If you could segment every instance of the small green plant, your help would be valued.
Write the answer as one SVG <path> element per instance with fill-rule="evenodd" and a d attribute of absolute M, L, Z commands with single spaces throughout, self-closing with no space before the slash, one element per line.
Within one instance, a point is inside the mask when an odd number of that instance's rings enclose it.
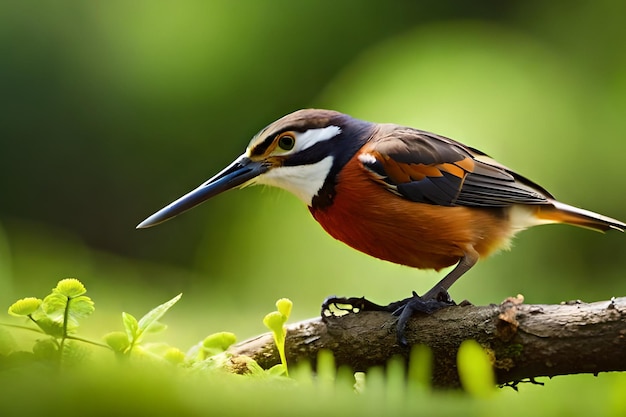
<path fill-rule="evenodd" d="M 229 360 L 231 356 L 227 351 L 230 346 L 236 342 L 236 337 L 233 333 L 227 332 L 218 332 L 208 336 L 201 342 L 190 349 L 186 356 L 186 363 L 197 369 L 214 369 L 229 370 Z"/>
<path fill-rule="evenodd" d="M 208 336 L 203 340 L 196 356 L 196 359 L 203 360 L 225 352 L 230 346 L 236 342 L 236 337 L 233 333 L 227 332 L 219 332 Z"/>
<path fill-rule="evenodd" d="M 132 314 L 124 312 L 121 314 L 125 332 L 117 331 L 106 334 L 104 340 L 110 348 L 120 356 L 129 356 L 133 353 L 146 354 L 152 351 L 144 349 L 141 345 L 144 335 L 148 333 L 157 333 L 164 330 L 168 327 L 159 321 L 162 317 L 174 304 L 180 300 L 183 294 L 180 294 L 170 300 L 154 308 L 138 320 Z M 169 347 L 165 352 L 169 352 L 168 354 L 173 357 L 174 353 Z"/>
<path fill-rule="evenodd" d="M 33 353 L 39 357 L 53 360 L 60 363 L 68 350 L 68 340 L 77 340 L 94 344 L 99 344 L 78 337 L 74 335 L 79 325 L 79 321 L 91 315 L 95 311 L 94 302 L 85 294 L 86 290 L 84 286 L 78 279 L 71 278 L 61 280 L 43 300 L 35 297 L 29 297 L 18 300 L 8 308 L 8 313 L 14 316 L 28 318 L 36 327 L 16 325 L 12 326 L 40 332 L 48 337 L 37 340 L 33 348 Z"/>
<path fill-rule="evenodd" d="M 283 298 L 276 301 L 276 306 L 277 310 L 266 315 L 263 320 L 265 326 L 272 331 L 273 337 L 281 360 L 281 364 L 274 366 L 275 369 L 269 371 L 279 374 L 283 373 L 288 377 L 288 370 L 285 351 L 285 346 L 286 332 L 285 325 L 290 315 L 293 304 L 289 299 Z"/>

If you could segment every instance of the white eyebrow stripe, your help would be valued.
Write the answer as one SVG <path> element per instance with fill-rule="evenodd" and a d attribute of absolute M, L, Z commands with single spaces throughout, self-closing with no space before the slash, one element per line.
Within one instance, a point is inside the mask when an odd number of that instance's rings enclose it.
<path fill-rule="evenodd" d="M 292 150 L 288 153 L 296 153 L 309 148 L 320 142 L 326 141 L 340 134 L 341 132 L 341 128 L 335 125 L 331 125 L 323 128 L 310 129 L 297 136 L 296 140 L 296 144 Z"/>

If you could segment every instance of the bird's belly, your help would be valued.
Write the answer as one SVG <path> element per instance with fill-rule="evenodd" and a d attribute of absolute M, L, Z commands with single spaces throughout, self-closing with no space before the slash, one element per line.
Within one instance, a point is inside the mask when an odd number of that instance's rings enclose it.
<path fill-rule="evenodd" d="M 353 179 L 348 186 L 345 182 L 339 181 L 332 204 L 324 209 L 310 209 L 313 216 L 331 236 L 362 252 L 387 261 L 422 269 L 440 269 L 457 263 L 470 247 L 483 257 L 500 248 L 507 247 L 513 232 L 509 225 L 507 211 L 502 209 L 489 209 L 462 207 L 450 207 L 411 202 L 384 189 L 365 177 L 361 182 Z"/>

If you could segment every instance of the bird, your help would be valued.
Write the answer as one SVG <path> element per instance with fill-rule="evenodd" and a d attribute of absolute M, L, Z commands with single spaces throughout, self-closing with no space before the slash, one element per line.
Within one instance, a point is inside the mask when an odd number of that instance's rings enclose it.
<path fill-rule="evenodd" d="M 145 219 L 136 228 L 147 228 L 161 223 L 227 190 L 253 185 L 266 185 L 281 188 L 293 194 L 305 204 L 314 218 L 329 235 L 355 249 L 379 259 L 419 269 L 441 269 L 454 266 L 433 288 L 420 296 L 413 292 L 412 297 L 382 307 L 363 299 L 330 297 L 322 307 L 338 302 L 361 303 L 360 308 L 385 309 L 399 316 L 397 327 L 398 340 L 405 345 L 404 329 L 409 318 L 417 312 L 429 313 L 454 303 L 448 293 L 449 288 L 480 260 L 500 250 L 509 248 L 513 236 L 529 227 L 552 223 L 563 223 L 603 232 L 612 229 L 624 232 L 626 224 L 615 219 L 560 202 L 547 190 L 476 149 L 444 136 L 397 124 L 367 122 L 333 110 L 303 109 L 286 115 L 267 126 L 253 137 L 243 154 L 222 170 L 196 188 Z"/>

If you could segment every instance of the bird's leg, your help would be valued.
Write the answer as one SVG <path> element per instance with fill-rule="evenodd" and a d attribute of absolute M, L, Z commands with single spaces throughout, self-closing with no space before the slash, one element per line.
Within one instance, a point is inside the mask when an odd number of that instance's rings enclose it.
<path fill-rule="evenodd" d="M 479 258 L 479 254 L 472 247 L 467 247 L 464 255 L 460 260 L 453 270 L 451 271 L 432 288 L 421 297 L 426 300 L 436 298 L 443 292 L 447 292 L 448 289 L 465 273 L 475 265 Z"/>
<path fill-rule="evenodd" d="M 398 316 L 398 320 L 396 328 L 397 338 L 399 343 L 404 346 L 408 345 L 405 335 L 405 329 L 408 321 L 416 312 L 430 314 L 442 308 L 456 305 L 449 295 L 448 290 L 461 276 L 475 265 L 479 258 L 479 255 L 472 247 L 467 247 L 464 255 L 452 271 L 421 297 L 414 292 L 412 297 L 404 301 L 393 314 Z"/>
<path fill-rule="evenodd" d="M 361 311 L 383 311 L 391 313 L 398 317 L 396 329 L 398 342 L 404 346 L 408 345 L 404 332 L 409 319 L 416 313 L 431 314 L 442 308 L 456 305 L 447 291 L 456 280 L 476 264 L 479 257 L 478 253 L 472 248 L 467 248 L 465 254 L 460 260 L 454 269 L 449 273 L 431 289 L 422 296 L 414 292 L 412 296 L 402 300 L 394 302 L 384 306 L 372 302 L 363 297 L 329 297 L 322 303 L 322 318 L 325 319 L 332 316 L 336 317 L 351 313 L 357 313 Z"/>

